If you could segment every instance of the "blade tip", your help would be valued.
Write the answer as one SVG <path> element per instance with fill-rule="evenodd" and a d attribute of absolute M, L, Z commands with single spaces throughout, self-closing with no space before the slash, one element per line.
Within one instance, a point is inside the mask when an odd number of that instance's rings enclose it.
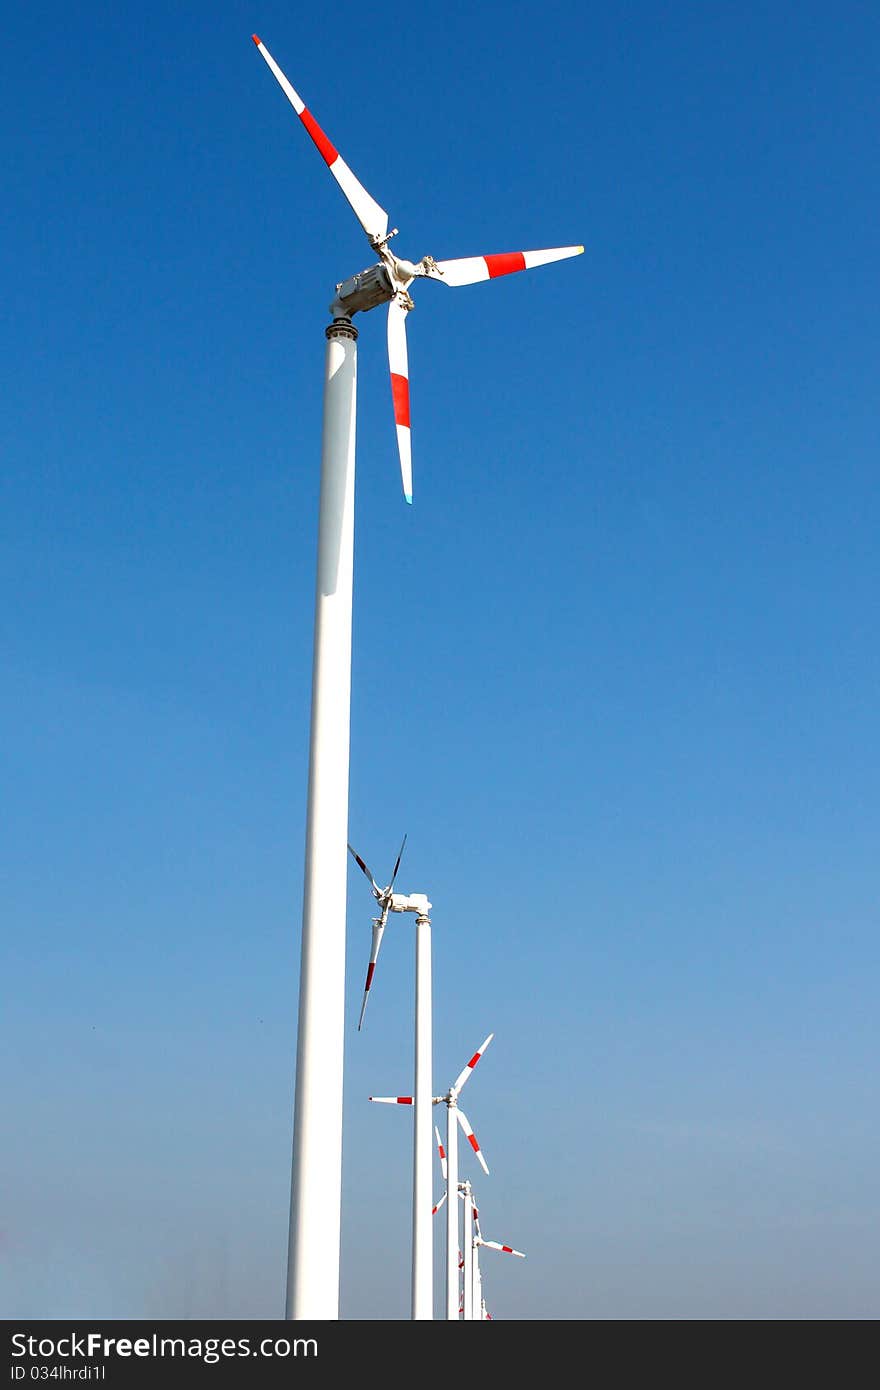
<path fill-rule="evenodd" d="M 261 40 L 257 34 L 252 34 L 252 39 L 255 45 L 259 47 L 261 46 Z"/>
<path fill-rule="evenodd" d="M 412 494 L 405 493 L 404 495 L 406 503 L 409 505 L 412 505 L 413 497 L 412 499 Z"/>

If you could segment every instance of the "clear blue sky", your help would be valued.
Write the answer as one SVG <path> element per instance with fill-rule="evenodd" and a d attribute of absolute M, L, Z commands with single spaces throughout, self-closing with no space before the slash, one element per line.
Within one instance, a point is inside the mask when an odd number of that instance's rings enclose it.
<path fill-rule="evenodd" d="M 287 1222 L 324 321 L 333 284 L 371 262 L 365 239 L 249 39 L 258 31 L 365 185 L 389 209 L 402 255 L 443 257 L 585 242 L 581 259 L 467 290 L 421 285 L 410 324 L 415 506 L 401 501 L 380 312 L 361 322 L 350 836 L 383 878 L 404 830 L 411 836 L 400 886 L 434 901 L 437 1085 L 449 1081 L 490 1028 L 497 1034 L 466 1104 L 493 1171 L 477 1185 L 485 1231 L 528 1252 L 526 1262 L 485 1259 L 487 1299 L 498 1318 L 874 1317 L 877 1310 L 878 735 L 878 13 L 871 3 L 458 5 L 442 8 L 157 3 L 145 8 L 49 3 L 9 12 L 4 25 L 0 493 L 4 1137 L 1 1307 L 8 1316 L 279 1316 Z M 372 904 L 356 871 L 350 881 L 343 1314 L 399 1318 L 408 1314 L 409 1117 L 367 1105 L 367 1094 L 409 1089 L 412 927 L 389 930 L 364 1034 L 355 1033 Z"/>

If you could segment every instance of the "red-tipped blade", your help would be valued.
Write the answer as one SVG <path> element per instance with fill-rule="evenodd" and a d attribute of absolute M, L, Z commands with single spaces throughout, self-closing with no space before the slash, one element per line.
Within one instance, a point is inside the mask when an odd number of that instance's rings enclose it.
<path fill-rule="evenodd" d="M 482 1246 L 515 1256 L 521 1258 L 525 1258 L 524 1253 L 514 1249 L 504 1244 L 493 1241 L 489 1241 L 480 1239 L 480 1243 Z"/>
<path fill-rule="evenodd" d="M 459 286 L 496 278 L 508 274 L 536 267 L 583 253 L 584 246 L 565 247 L 519 252 L 502 253 L 440 261 L 426 272 L 430 278 L 438 279 L 451 286 Z"/>
<path fill-rule="evenodd" d="M 456 1107 L 455 1112 L 459 1123 L 469 1143 L 485 1173 L 489 1175 L 489 1170 L 478 1142 L 469 1121 L 460 1108 Z"/>
<path fill-rule="evenodd" d="M 346 846 L 359 867 L 370 882 L 373 893 L 377 900 L 381 900 L 382 892 L 378 886 L 371 872 L 363 860 L 350 843 Z"/>
<path fill-rule="evenodd" d="M 381 919 L 372 923 L 372 942 L 364 992 L 357 1031 L 361 1031 L 369 998 L 381 943 L 385 928 L 387 913 L 383 911 Z"/>
<path fill-rule="evenodd" d="M 395 1097 L 369 1096 L 368 1100 L 374 1103 L 379 1103 L 403 1105 L 413 1105 L 413 1098 L 402 1096 Z"/>
<path fill-rule="evenodd" d="M 370 240 L 375 243 L 385 238 L 388 228 L 388 215 L 363 187 L 315 119 L 258 36 L 253 35 L 254 42 L 290 102 Z"/>
<path fill-rule="evenodd" d="M 447 1162 L 444 1148 L 438 1128 L 435 1124 L 435 1134 L 443 1180 L 447 1180 Z"/>
<path fill-rule="evenodd" d="M 452 1089 L 457 1095 L 471 1075 L 473 1071 L 488 1047 L 494 1036 L 494 1033 L 490 1033 L 477 1051 L 468 1062 L 454 1083 Z"/>
<path fill-rule="evenodd" d="M 389 304 L 387 331 L 393 405 L 404 496 L 407 503 L 412 504 L 412 465 L 408 361 L 406 337 L 406 315 L 408 311 L 396 296 Z"/>
<path fill-rule="evenodd" d="M 396 860 L 389 885 L 387 891 L 389 894 L 393 888 L 401 862 L 402 856 L 407 840 L 407 834 L 405 834 Z"/>

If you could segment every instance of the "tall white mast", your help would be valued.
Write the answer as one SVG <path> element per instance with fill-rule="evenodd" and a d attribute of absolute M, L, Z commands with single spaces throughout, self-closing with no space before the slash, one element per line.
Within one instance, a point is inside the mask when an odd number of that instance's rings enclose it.
<path fill-rule="evenodd" d="M 460 1185 L 464 1197 L 463 1208 L 463 1241 L 462 1245 L 463 1259 L 463 1320 L 468 1321 L 473 1319 L 473 1270 L 474 1240 L 471 1186 L 470 1181 L 466 1181 Z"/>
<path fill-rule="evenodd" d="M 346 894 L 354 507 L 357 331 L 348 319 L 339 319 L 327 328 L 322 457 L 320 492 L 309 773 L 306 836 L 286 1314 L 293 1319 L 337 1319 L 339 1308 Z"/>
<path fill-rule="evenodd" d="M 455 1102 L 447 1102 L 447 1121 L 446 1152 L 447 1174 L 446 1259 L 446 1320 L 459 1320 L 459 1223 L 458 1172 L 458 1123 Z"/>
<path fill-rule="evenodd" d="M 412 1318 L 416 1320 L 433 1320 L 433 1235 L 432 1212 L 432 1161 L 433 1155 L 432 1114 L 433 1093 L 432 1074 L 432 963 L 430 918 L 423 912 L 416 917 L 416 970 L 415 1059 L 413 1135 L 413 1244 L 412 1267 Z"/>

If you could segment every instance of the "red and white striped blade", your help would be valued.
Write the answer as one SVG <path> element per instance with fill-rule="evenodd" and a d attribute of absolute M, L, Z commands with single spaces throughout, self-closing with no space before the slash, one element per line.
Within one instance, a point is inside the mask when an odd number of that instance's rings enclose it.
<path fill-rule="evenodd" d="M 440 1162 L 442 1176 L 445 1181 L 447 1178 L 447 1163 L 445 1151 L 441 1138 L 438 1127 L 434 1126 L 435 1132 L 436 1140 Z"/>
<path fill-rule="evenodd" d="M 490 1033 L 477 1051 L 468 1062 L 454 1083 L 452 1089 L 457 1095 L 471 1075 L 493 1038 L 495 1033 Z"/>
<path fill-rule="evenodd" d="M 366 979 L 365 988 L 357 1030 L 361 1030 L 370 994 L 378 956 L 385 927 L 386 913 L 383 912 L 381 921 L 372 923 L 372 943 Z"/>
<path fill-rule="evenodd" d="M 478 1239 L 481 1239 L 481 1231 L 479 1221 L 479 1215 L 476 1203 L 472 1198 L 472 1209 L 474 1230 Z"/>
<path fill-rule="evenodd" d="M 294 109 L 368 236 L 372 240 L 380 240 L 385 237 L 388 227 L 388 214 L 366 191 L 330 141 L 289 81 L 257 35 L 253 35 L 254 42 Z"/>
<path fill-rule="evenodd" d="M 432 1216 L 436 1214 L 441 1208 L 445 1202 L 448 1194 L 445 1191 L 441 1197 L 432 1209 Z"/>
<path fill-rule="evenodd" d="M 407 310 L 396 296 L 389 304 L 387 332 L 389 361 L 393 404 L 404 496 L 407 503 L 412 504 L 412 470 L 408 360 L 406 336 L 406 318 Z"/>
<path fill-rule="evenodd" d="M 396 1097 L 371 1096 L 367 1098 L 374 1103 L 379 1103 L 403 1105 L 413 1105 L 413 1097 L 406 1097 L 402 1096 Z"/>
<path fill-rule="evenodd" d="M 432 277 L 450 286 L 460 286 L 496 278 L 512 273 L 536 267 L 583 253 L 583 245 L 558 248 L 496 254 L 441 261 L 427 273 Z"/>
<path fill-rule="evenodd" d="M 405 834 L 399 851 L 388 888 L 385 892 L 390 893 L 393 888 L 401 862 L 403 852 L 407 841 L 407 834 Z"/>
<path fill-rule="evenodd" d="M 347 847 L 350 853 L 364 874 L 370 882 L 374 896 L 381 901 L 382 893 L 375 881 L 371 872 L 361 857 L 349 843 Z"/>
<path fill-rule="evenodd" d="M 481 1244 L 489 1248 L 521 1258 L 525 1258 L 524 1253 L 514 1249 L 504 1244 L 493 1241 L 482 1240 Z"/>
<path fill-rule="evenodd" d="M 468 1120 L 460 1108 L 455 1107 L 455 1112 L 459 1123 L 469 1143 L 485 1173 L 489 1176 L 489 1170 L 476 1137 Z"/>

